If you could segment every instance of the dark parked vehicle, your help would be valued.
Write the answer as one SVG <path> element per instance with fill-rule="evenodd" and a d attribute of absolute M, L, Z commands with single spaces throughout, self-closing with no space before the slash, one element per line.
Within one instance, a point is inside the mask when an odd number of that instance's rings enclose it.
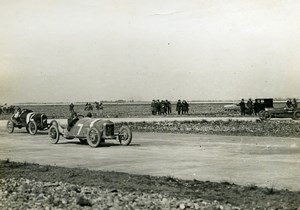
<path fill-rule="evenodd" d="M 298 107 L 286 108 L 288 107 L 274 108 L 273 105 L 273 99 L 268 99 L 262 107 L 259 113 L 259 118 L 262 120 L 267 120 L 273 118 L 291 118 L 297 120 L 299 120 L 300 118 L 300 108 Z"/>

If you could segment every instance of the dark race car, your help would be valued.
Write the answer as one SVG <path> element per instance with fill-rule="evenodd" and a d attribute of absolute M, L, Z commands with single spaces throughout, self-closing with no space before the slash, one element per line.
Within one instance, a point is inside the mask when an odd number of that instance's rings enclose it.
<path fill-rule="evenodd" d="M 16 127 L 20 129 L 24 127 L 26 128 L 27 132 L 31 134 L 31 135 L 35 135 L 37 132 L 37 130 L 45 130 L 49 128 L 50 126 L 51 125 L 47 123 L 47 116 L 44 114 L 36 113 L 31 110 L 25 109 L 21 112 L 19 119 L 15 119 L 12 115 L 11 119 L 7 122 L 7 129 L 8 133 L 12 133 L 14 132 L 14 128 Z"/>
<path fill-rule="evenodd" d="M 115 131 L 115 127 L 113 121 L 96 118 L 83 118 L 79 119 L 75 119 L 74 125 L 69 129 L 65 126 L 60 125 L 57 121 L 51 121 L 52 125 L 49 130 L 49 136 L 52 144 L 57 144 L 61 135 L 67 139 L 72 139 L 77 138 L 83 143 L 87 142 L 91 147 L 97 147 L 104 143 L 106 139 L 115 139 L 119 141 L 119 143 L 126 146 L 130 144 L 132 139 L 132 133 L 131 129 L 127 126 L 122 126 L 117 134 Z"/>

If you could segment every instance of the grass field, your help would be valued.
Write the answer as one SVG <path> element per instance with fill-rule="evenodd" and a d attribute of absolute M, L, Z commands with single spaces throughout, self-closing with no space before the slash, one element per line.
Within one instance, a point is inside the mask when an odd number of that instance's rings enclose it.
<path fill-rule="evenodd" d="M 151 108 L 150 104 L 132 104 L 128 103 L 120 104 L 104 104 L 103 117 L 144 117 L 151 116 Z M 231 103 L 190 103 L 189 112 L 189 116 L 199 116 L 214 117 L 239 116 L 240 114 L 239 112 L 229 111 L 225 111 L 223 106 Z M 19 107 L 30 109 L 38 113 L 42 113 L 46 114 L 49 118 L 53 119 L 62 118 L 68 118 L 69 114 L 69 105 L 51 105 L 43 104 L 41 105 L 22 105 Z M 85 115 L 89 112 L 84 110 L 85 105 L 76 105 L 76 103 L 74 108 L 77 114 Z M 176 105 L 172 103 L 172 112 L 171 116 L 178 116 L 176 112 Z M 4 120 L 9 119 L 10 115 L 5 115 L 0 115 L 0 120 Z M 274 107 L 283 107 L 285 103 L 274 103 Z M 94 116 L 100 117 L 99 113 L 94 108 Z"/>

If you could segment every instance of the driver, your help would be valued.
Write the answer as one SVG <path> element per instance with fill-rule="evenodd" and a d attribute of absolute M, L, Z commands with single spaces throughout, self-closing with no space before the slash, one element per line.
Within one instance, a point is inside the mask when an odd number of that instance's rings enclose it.
<path fill-rule="evenodd" d="M 70 131 L 70 130 L 76 123 L 79 119 L 77 113 L 73 110 L 72 109 L 70 116 L 68 120 L 68 126 L 67 130 Z"/>
<path fill-rule="evenodd" d="M 20 118 L 22 111 L 20 107 L 18 107 L 15 113 L 12 117 L 12 121 L 16 124 L 18 124 L 18 123 L 20 120 Z"/>

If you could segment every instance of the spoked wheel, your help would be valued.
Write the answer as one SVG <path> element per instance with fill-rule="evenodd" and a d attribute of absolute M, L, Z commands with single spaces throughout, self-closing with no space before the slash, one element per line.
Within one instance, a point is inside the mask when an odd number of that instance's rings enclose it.
<path fill-rule="evenodd" d="M 7 129 L 8 133 L 13 133 L 14 129 L 15 125 L 14 127 L 14 124 L 12 120 L 9 120 L 7 123 Z"/>
<path fill-rule="evenodd" d="M 267 120 L 271 119 L 271 113 L 268 111 L 261 111 L 263 112 L 259 112 L 259 118 L 262 120 Z"/>
<path fill-rule="evenodd" d="M 300 111 L 295 111 L 293 114 L 293 119 L 298 120 L 300 119 Z"/>
<path fill-rule="evenodd" d="M 98 147 L 100 145 L 101 141 L 101 134 L 98 129 L 97 129 L 94 127 L 92 127 L 88 132 L 87 136 L 87 140 L 88 144 L 92 147 Z"/>
<path fill-rule="evenodd" d="M 120 143 L 121 144 L 126 146 L 130 144 L 132 139 L 132 133 L 131 129 L 127 126 L 122 126 L 120 129 L 120 130 L 119 134 L 118 139 Z"/>
<path fill-rule="evenodd" d="M 58 127 L 54 125 L 50 127 L 49 132 L 49 136 L 52 144 L 57 144 L 59 140 L 60 136 L 60 134 L 58 130 Z"/>
<path fill-rule="evenodd" d="M 31 135 L 35 135 L 37 132 L 37 126 L 36 122 L 32 121 L 30 121 L 27 126 L 28 131 Z"/>

